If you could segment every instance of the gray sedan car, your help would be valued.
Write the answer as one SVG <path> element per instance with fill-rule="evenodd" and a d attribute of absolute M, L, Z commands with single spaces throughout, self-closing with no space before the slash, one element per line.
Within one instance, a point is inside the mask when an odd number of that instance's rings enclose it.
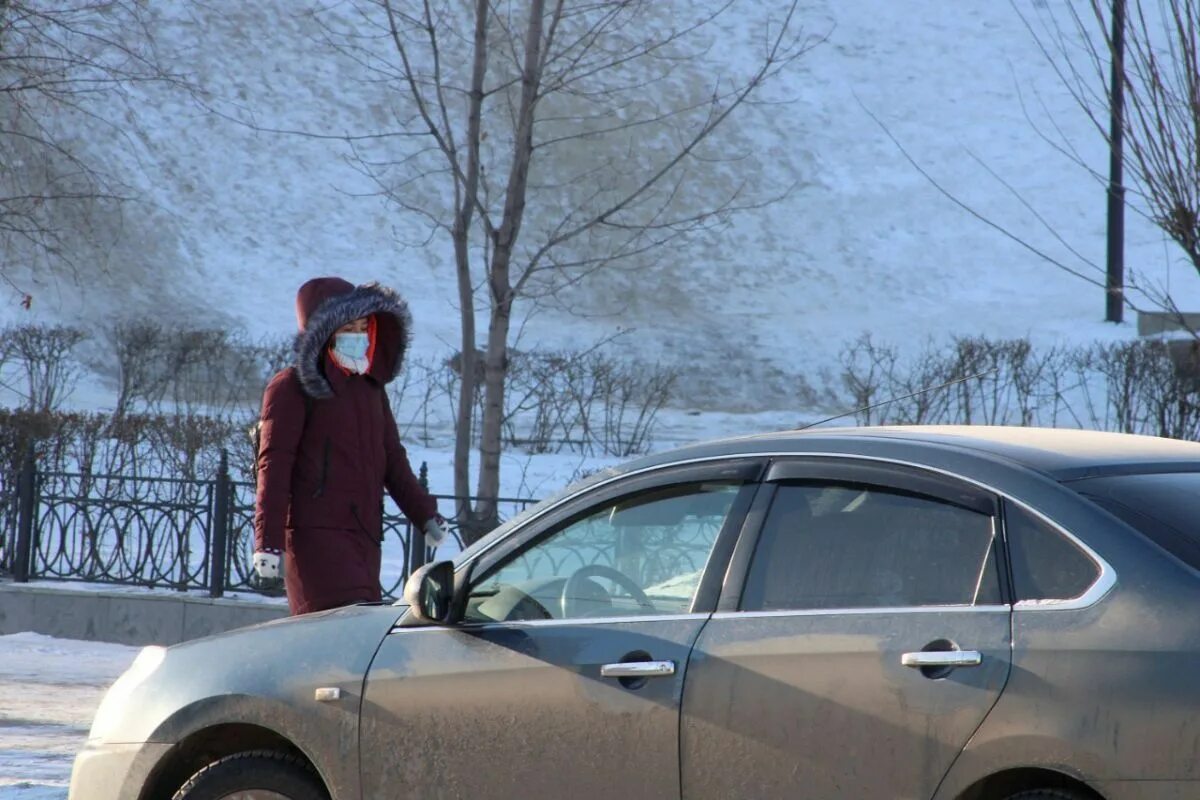
<path fill-rule="evenodd" d="M 387 798 L 572 798 L 576 800 L 807 798 L 982 800 L 1159 800 L 1200 797 L 1200 444 L 1096 432 L 986 427 L 897 427 L 780 433 L 697 445 L 604 471 L 506 524 L 455 560 L 428 565 L 410 579 L 403 605 L 355 607 L 274 622 L 168 648 L 147 648 L 105 698 L 72 776 L 71 800 L 383 800 Z"/>

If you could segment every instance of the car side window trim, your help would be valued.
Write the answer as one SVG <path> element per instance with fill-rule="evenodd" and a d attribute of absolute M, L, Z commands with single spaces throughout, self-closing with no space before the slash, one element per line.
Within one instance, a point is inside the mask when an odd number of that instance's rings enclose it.
<path fill-rule="evenodd" d="M 1092 606 L 1105 596 L 1116 585 L 1117 577 L 1112 566 L 1085 543 L 1067 529 L 1039 510 L 1010 496 L 1003 496 L 1004 502 L 1020 508 L 1038 519 L 1074 545 L 1098 567 L 1098 574 L 1096 578 L 1084 592 L 1075 598 L 1065 599 L 1043 599 L 1021 600 L 1012 604 L 1015 611 L 1031 611 L 1035 612 L 1080 610 Z M 1004 537 L 1006 551 L 1010 545 L 1006 529 Z"/>
<path fill-rule="evenodd" d="M 764 529 L 767 515 L 780 485 L 818 481 L 858 484 L 922 496 L 949 503 L 989 517 L 992 528 L 990 555 L 980 566 L 980 577 L 976 582 L 976 598 L 989 562 L 995 560 L 995 569 L 1000 575 L 1000 597 L 1008 604 L 1012 598 L 1004 572 L 1008 562 L 1000 542 L 999 508 L 1000 494 L 965 478 L 915 465 L 854 456 L 799 455 L 773 459 L 766 472 L 764 490 L 760 491 L 745 521 L 728 568 L 723 591 L 717 603 L 717 615 L 766 616 L 804 615 L 811 616 L 832 613 L 883 613 L 970 610 L 994 608 L 991 604 L 981 606 L 958 604 L 863 608 L 855 609 L 782 609 L 766 611 L 740 611 L 750 574 L 751 563 Z M 1011 605 L 1001 605 L 1006 611 Z"/>
<path fill-rule="evenodd" d="M 483 552 L 470 562 L 458 566 L 459 571 L 470 567 L 474 576 L 471 581 L 480 580 L 501 563 L 525 549 L 532 547 L 566 527 L 594 512 L 599 507 L 625 497 L 632 497 L 662 488 L 689 483 L 743 483 L 746 490 L 735 500 L 707 558 L 691 613 L 709 614 L 714 608 L 720 585 L 713 587 L 709 579 L 710 573 L 725 574 L 727 561 L 742 527 L 742 521 L 758 483 L 767 465 L 767 458 L 735 458 L 696 464 L 668 466 L 654 471 L 606 483 L 560 505 L 515 531 L 503 541 Z M 489 625 L 529 624 L 528 621 L 473 623 Z M 582 620 L 546 620 L 545 623 L 577 623 Z M 620 617 L 623 621 L 635 621 L 643 617 Z"/>
<path fill-rule="evenodd" d="M 720 610 L 712 615 L 712 619 L 737 619 L 783 617 L 803 617 L 887 614 L 887 615 L 908 614 L 959 613 L 965 614 L 978 613 L 1010 613 L 1013 607 L 1003 604 L 989 604 L 985 605 L 946 605 L 836 608 L 822 609 L 787 609 L 744 611 L 728 611 Z"/>
<path fill-rule="evenodd" d="M 1025 600 L 1013 602 L 1014 596 L 1010 574 L 1007 534 L 995 537 L 994 544 L 1001 576 L 1002 595 L 1009 604 L 1003 608 L 1028 612 L 1054 612 L 1058 610 L 1079 610 L 1093 606 L 1107 595 L 1117 583 L 1116 572 L 1108 562 L 1077 536 L 1029 504 L 982 482 L 937 468 L 869 456 L 840 456 L 835 453 L 795 453 L 791 456 L 775 453 L 776 460 L 768 468 L 766 481 L 785 473 L 781 469 L 776 471 L 776 464 L 805 463 L 809 471 L 824 464 L 872 462 L 885 469 L 897 467 L 939 475 L 990 494 L 992 498 L 1020 507 L 1043 521 L 1079 548 L 1099 567 L 1099 575 L 1085 593 L 1068 600 Z M 773 498 L 776 481 L 769 492 L 760 492 L 746 518 L 731 559 L 715 616 L 771 615 L 842 613 L 922 613 L 934 610 L 972 610 L 991 606 L 932 606 L 858 609 L 774 610 L 767 612 L 743 612 L 738 609 L 764 520 Z"/>
<path fill-rule="evenodd" d="M 583 617 L 567 619 L 546 619 L 495 621 L 464 621 L 455 627 L 459 629 L 477 629 L 527 627 L 551 627 L 570 626 L 636 624 L 654 622 L 666 622 L 707 619 L 712 615 L 707 612 L 690 612 L 677 614 L 656 614 L 641 616 L 623 616 Z"/>
<path fill-rule="evenodd" d="M 1093 605 L 1105 596 L 1117 584 L 1117 576 L 1112 566 L 1070 531 L 1027 504 L 984 482 L 937 467 L 888 457 L 830 452 L 790 452 L 762 451 L 723 454 L 719 456 L 706 456 L 666 466 L 658 465 L 612 476 L 590 488 L 586 497 L 598 503 L 604 492 L 633 478 L 651 477 L 683 468 L 751 461 L 761 467 L 770 459 L 785 461 L 807 460 L 834 463 L 843 461 L 866 462 L 893 467 L 903 467 L 949 478 L 975 487 L 1003 500 L 1016 504 L 1038 516 L 1066 536 L 1100 566 L 1101 574 L 1089 590 L 1073 600 L 1022 601 L 1011 607 L 1024 611 L 1078 610 Z M 718 613 L 724 613 L 729 602 L 736 609 L 761 524 L 751 525 L 754 512 L 752 508 L 737 539 L 718 603 Z M 566 509 L 577 508 L 578 498 L 564 498 L 533 513 L 522 525 L 523 531 L 543 530 L 548 519 L 551 525 L 562 519 Z M 477 564 L 481 568 L 487 568 L 498 551 L 508 549 L 514 537 L 527 538 L 520 529 L 509 536 L 491 543 L 455 568 L 460 571 Z M 741 551 L 748 546 L 750 551 L 740 569 L 735 571 Z M 769 507 L 770 492 L 759 491 L 754 505 L 764 500 Z M 1002 573 L 1002 581 L 1008 577 Z M 934 607 L 918 607 L 922 610 Z"/>
<path fill-rule="evenodd" d="M 517 550 L 532 545 L 539 539 L 552 534 L 555 530 L 587 515 L 590 510 L 618 498 L 672 485 L 693 482 L 728 480 L 743 480 L 749 483 L 759 479 L 768 461 L 764 458 L 731 457 L 718 460 L 660 467 L 645 472 L 619 476 L 590 488 L 585 494 L 565 499 L 529 520 L 490 547 L 475 554 L 471 560 L 456 564 L 456 573 L 471 567 L 475 575 L 480 576 Z"/>
<path fill-rule="evenodd" d="M 587 617 L 574 619 L 519 620 L 505 621 L 478 621 L 464 620 L 453 625 L 433 625 L 405 626 L 397 622 L 388 634 L 405 634 L 419 632 L 442 631 L 448 632 L 461 631 L 474 631 L 499 628 L 511 629 L 517 627 L 602 626 L 625 624 L 670 622 L 704 620 L 711 618 L 711 613 L 693 612 L 689 613 L 636 616 Z"/>
<path fill-rule="evenodd" d="M 778 483 L 764 483 L 759 488 L 748 512 L 745 517 L 726 570 L 716 608 L 718 614 L 740 612 L 739 608 L 752 561 L 768 513 L 778 489 Z"/>
<path fill-rule="evenodd" d="M 867 464 L 888 472 L 894 468 L 927 473 L 992 496 L 994 526 L 999 518 L 1002 502 L 1017 506 L 1036 516 L 1084 552 L 1099 567 L 1099 574 L 1087 591 L 1075 598 L 1069 599 L 1013 601 L 1007 538 L 1003 525 L 999 526 L 993 545 L 1001 580 L 1002 596 L 1008 604 L 1002 608 L 1025 612 L 1072 611 L 1090 607 L 1107 595 L 1117 583 L 1117 574 L 1110 564 L 1077 536 L 1034 507 L 996 488 L 976 480 L 932 467 L 870 456 L 812 453 L 790 456 L 777 454 L 767 470 L 766 481 L 771 481 L 771 491 L 760 491 L 746 519 L 734 550 L 714 617 L 811 615 L 833 613 L 924 613 L 942 611 L 989 609 L 993 606 L 920 606 L 866 609 L 745 612 L 738 610 L 749 573 L 750 563 L 765 521 L 766 514 L 781 476 L 799 473 L 822 476 L 826 474 L 821 468 L 843 463 L 857 467 Z M 785 469 L 784 464 L 799 465 Z"/>
<path fill-rule="evenodd" d="M 723 527 L 711 549 L 695 593 L 692 611 L 712 612 L 716 610 L 728 575 L 730 562 L 749 518 L 751 511 L 757 507 L 757 498 L 765 492 L 765 486 L 755 480 L 736 498 Z"/>
<path fill-rule="evenodd" d="M 992 515 L 990 519 L 991 525 L 991 537 L 988 554 L 981 563 L 976 578 L 972 606 L 977 607 L 979 598 L 984 590 L 983 584 L 988 574 L 989 561 L 994 563 L 994 569 L 1000 584 L 1001 599 L 1007 603 L 1011 602 L 1012 595 L 1006 593 L 1006 587 L 1002 571 L 1007 566 L 1006 562 L 1000 561 L 998 557 L 1001 548 L 998 547 L 1002 529 L 998 515 Z"/>

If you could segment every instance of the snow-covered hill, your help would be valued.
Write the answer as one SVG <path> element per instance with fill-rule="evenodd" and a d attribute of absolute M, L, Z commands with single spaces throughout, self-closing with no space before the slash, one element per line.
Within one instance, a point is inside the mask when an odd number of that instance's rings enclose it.
<path fill-rule="evenodd" d="M 976 210 L 1074 268 L 1099 277 L 1104 258 L 1104 186 L 1053 144 L 1071 148 L 1098 174 L 1107 168 L 1105 144 L 1056 78 L 1017 12 L 1043 22 L 1052 4 L 1031 0 L 998 3 L 985 0 L 802 0 L 800 19 L 806 31 L 825 38 L 771 93 L 790 102 L 749 108 L 729 133 L 730 146 L 745 149 L 744 175 L 797 186 L 785 200 L 738 219 L 719 235 L 673 254 L 655 270 L 596 276 L 567 297 L 587 318 L 548 308 L 528 319 L 524 346 L 568 346 L 593 342 L 619 328 L 630 331 L 614 345 L 639 358 L 668 361 L 685 369 L 679 407 L 723 411 L 796 411 L 795 376 L 835 371 L 841 346 L 868 331 L 878 341 L 916 348 L 926 337 L 982 333 L 1047 341 L 1132 337 L 1134 325 L 1104 325 L 1101 291 L 1039 259 L 958 208 L 914 169 L 872 114 L 932 177 Z M 88 144 L 111 163 L 124 165 L 145 203 L 122 218 L 123 244 L 109 255 L 109 277 L 79 288 L 61 276 L 24 276 L 36 296 L 31 312 L 6 296 L 0 322 L 81 319 L 90 323 L 136 315 L 242 326 L 254 335 L 291 330 L 293 290 L 308 276 L 333 273 L 397 285 L 414 306 L 416 355 L 442 355 L 457 347 L 456 289 L 444 241 L 423 252 L 400 245 L 398 211 L 385 205 L 339 141 L 265 132 L 228 119 L 234 115 L 264 128 L 337 133 L 378 129 L 391 113 L 385 87 L 364 82 L 360 66 L 331 52 L 306 4 L 291 0 L 164 0 L 147 6 L 160 54 L 203 90 L 203 101 L 168 87 L 147 85 L 130 90 L 128 139 L 101 136 Z M 1127 258 L 1139 282 L 1168 287 L 1183 308 L 1200 308 L 1200 279 L 1179 261 L 1156 228 L 1130 213 Z M 725 25 L 727 47 L 748 47 L 736 13 Z M 1038 216 L 1088 261 L 1070 253 Z"/>

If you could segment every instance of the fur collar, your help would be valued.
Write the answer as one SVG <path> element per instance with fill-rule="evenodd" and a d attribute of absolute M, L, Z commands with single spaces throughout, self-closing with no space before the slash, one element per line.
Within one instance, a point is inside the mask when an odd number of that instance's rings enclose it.
<path fill-rule="evenodd" d="M 411 315 L 405 301 L 393 290 L 375 283 L 358 286 L 349 292 L 332 296 L 323 301 L 308 317 L 305 329 L 297 335 L 293 347 L 296 356 L 295 367 L 305 394 L 318 399 L 333 397 L 334 391 L 324 372 L 326 357 L 325 350 L 329 341 L 338 328 L 356 319 L 375 315 L 377 320 L 374 358 L 367 374 L 386 385 L 400 373 L 411 336 Z"/>

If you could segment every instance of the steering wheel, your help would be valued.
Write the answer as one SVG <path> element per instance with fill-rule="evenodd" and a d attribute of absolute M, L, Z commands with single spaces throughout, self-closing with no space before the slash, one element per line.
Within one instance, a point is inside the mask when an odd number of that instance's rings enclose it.
<path fill-rule="evenodd" d="M 583 615 L 577 613 L 581 598 L 581 590 L 584 581 L 592 577 L 604 577 L 612 580 L 630 593 L 639 606 L 651 611 L 655 610 L 653 604 L 641 588 L 628 576 L 616 569 L 602 564 L 594 564 L 584 566 L 572 574 L 564 584 L 561 594 L 560 602 L 563 619 L 570 619 Z"/>

